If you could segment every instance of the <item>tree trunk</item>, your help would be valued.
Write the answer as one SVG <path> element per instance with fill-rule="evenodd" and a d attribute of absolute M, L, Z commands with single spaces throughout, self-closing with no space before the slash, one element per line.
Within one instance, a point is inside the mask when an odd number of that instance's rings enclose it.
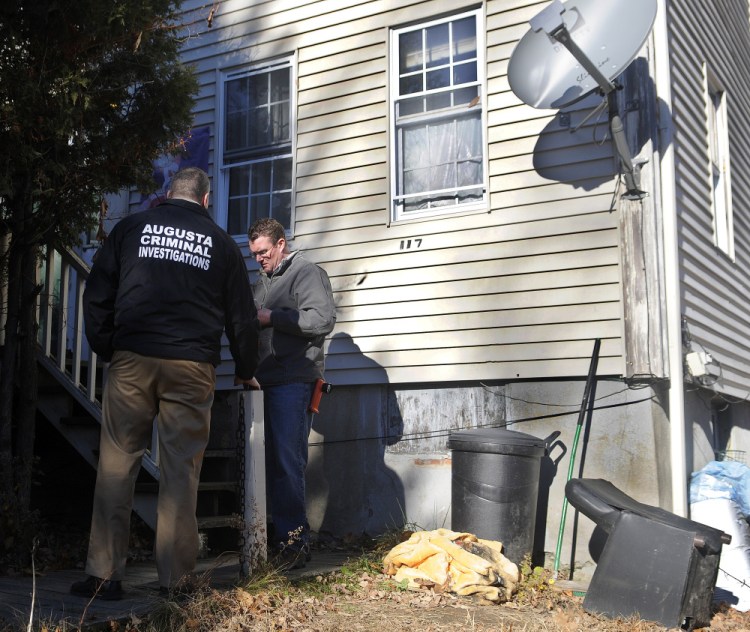
<path fill-rule="evenodd" d="M 17 466 L 15 471 L 18 508 L 23 512 L 29 511 L 30 507 L 34 458 L 34 449 L 37 395 L 38 391 L 37 338 L 38 324 L 36 318 L 36 303 L 41 288 L 36 281 L 38 246 L 30 245 L 24 253 L 22 264 L 21 291 L 19 317 L 19 362 L 15 412 L 16 422 L 16 460 Z"/>
<path fill-rule="evenodd" d="M 14 236 L 11 241 L 7 263 L 7 318 L 5 326 L 5 343 L 2 350 L 2 363 L 0 367 L 0 497 L 9 502 L 14 496 L 13 452 L 13 415 L 14 387 L 17 363 L 19 311 L 21 288 L 21 266 L 23 255 L 22 250 L 18 245 Z"/>
<path fill-rule="evenodd" d="M 25 258 L 29 254 L 30 246 L 25 233 L 32 212 L 31 181 L 27 178 L 16 187 L 17 194 L 10 201 L 11 215 L 7 227 L 10 237 L 6 263 L 7 283 L 5 337 L 0 360 L 0 499 L 5 506 L 5 510 L 15 512 L 18 508 L 16 493 L 14 470 L 14 402 L 17 385 L 19 320 L 23 294 L 23 270 Z"/>

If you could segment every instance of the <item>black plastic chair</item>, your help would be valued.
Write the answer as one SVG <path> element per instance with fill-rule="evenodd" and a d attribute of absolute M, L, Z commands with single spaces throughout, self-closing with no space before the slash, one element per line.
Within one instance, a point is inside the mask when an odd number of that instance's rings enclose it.
<path fill-rule="evenodd" d="M 640 503 L 604 479 L 572 479 L 566 484 L 565 492 L 569 502 L 608 534 L 607 540 L 585 596 L 583 608 L 612 617 L 636 615 L 672 628 L 677 627 L 690 630 L 710 625 L 711 606 L 722 546 L 730 542 L 732 537 L 719 530 L 684 518 L 660 508 Z"/>

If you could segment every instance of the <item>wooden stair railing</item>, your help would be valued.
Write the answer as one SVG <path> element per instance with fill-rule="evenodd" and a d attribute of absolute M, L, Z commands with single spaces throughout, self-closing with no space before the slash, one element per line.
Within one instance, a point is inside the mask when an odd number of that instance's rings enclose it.
<path fill-rule="evenodd" d="M 84 411 L 90 415 L 96 422 L 101 423 L 101 391 L 106 372 L 105 363 L 89 347 L 85 338 L 83 319 L 83 294 L 90 267 L 79 255 L 69 250 L 48 249 L 39 269 L 39 282 L 44 286 L 38 302 L 39 341 L 38 361 L 58 382 Z M 159 480 L 158 454 L 155 430 L 152 445 L 143 458 L 143 467 L 154 479 Z"/>

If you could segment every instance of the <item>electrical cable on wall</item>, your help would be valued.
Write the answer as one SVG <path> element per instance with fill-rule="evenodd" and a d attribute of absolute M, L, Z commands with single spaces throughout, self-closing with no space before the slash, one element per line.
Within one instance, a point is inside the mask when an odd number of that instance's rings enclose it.
<path fill-rule="evenodd" d="M 452 432 L 480 428 L 504 428 L 510 425 L 546 419 L 576 415 L 579 411 L 570 411 L 529 417 L 495 423 L 481 424 L 473 426 L 405 434 L 391 435 L 379 435 L 367 437 L 310 442 L 308 446 L 324 446 L 343 443 L 354 443 L 362 441 L 385 441 L 396 439 L 400 442 L 444 437 L 448 437 Z M 652 396 L 639 400 L 592 407 L 591 411 L 596 411 L 629 406 L 655 400 Z"/>

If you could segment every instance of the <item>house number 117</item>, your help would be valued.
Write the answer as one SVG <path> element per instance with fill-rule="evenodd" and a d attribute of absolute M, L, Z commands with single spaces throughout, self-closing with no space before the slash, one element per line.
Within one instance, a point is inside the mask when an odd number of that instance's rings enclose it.
<path fill-rule="evenodd" d="M 412 248 L 420 248 L 422 242 L 422 238 L 416 238 L 412 239 L 400 240 L 400 250 L 407 250 Z"/>

